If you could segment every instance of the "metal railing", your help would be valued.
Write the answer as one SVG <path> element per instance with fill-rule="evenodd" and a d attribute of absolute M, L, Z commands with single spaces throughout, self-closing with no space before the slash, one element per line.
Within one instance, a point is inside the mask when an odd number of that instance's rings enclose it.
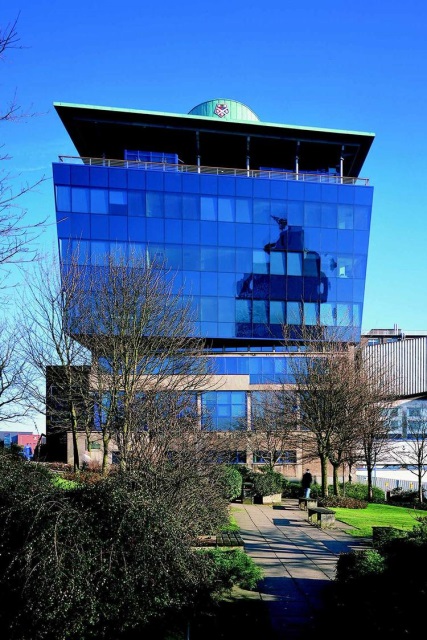
<path fill-rule="evenodd" d="M 369 179 L 365 178 L 342 176 L 334 174 L 298 171 L 300 172 L 277 171 L 244 169 L 187 165 L 182 163 L 176 164 L 127 160 L 103 158 L 97 158 L 74 156 L 64 156 L 59 156 L 60 162 L 75 164 L 82 164 L 92 166 L 113 167 L 131 169 L 138 169 L 176 173 L 193 173 L 209 175 L 258 178 L 277 180 L 310 182 L 336 184 L 357 185 L 365 186 L 369 185 Z"/>

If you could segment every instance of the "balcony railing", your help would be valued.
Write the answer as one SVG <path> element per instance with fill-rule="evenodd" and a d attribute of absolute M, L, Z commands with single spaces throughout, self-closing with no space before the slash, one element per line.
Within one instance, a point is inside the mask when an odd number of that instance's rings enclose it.
<path fill-rule="evenodd" d="M 302 171 L 295 172 L 243 169 L 189 165 L 180 163 L 174 164 L 116 159 L 73 156 L 59 156 L 60 162 L 97 166 L 147 170 L 178 173 L 194 173 L 208 175 L 258 178 L 275 180 L 312 182 L 321 183 L 354 185 L 369 186 L 369 178 L 342 176 L 334 174 Z"/>

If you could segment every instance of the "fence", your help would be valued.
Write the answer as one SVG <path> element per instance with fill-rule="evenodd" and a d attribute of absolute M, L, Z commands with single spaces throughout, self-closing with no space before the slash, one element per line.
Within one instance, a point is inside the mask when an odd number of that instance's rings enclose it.
<path fill-rule="evenodd" d="M 393 478 L 373 477 L 372 482 L 373 486 L 377 487 L 383 490 L 384 492 L 391 491 L 394 489 L 399 488 L 403 491 L 418 491 L 418 482 L 416 481 L 414 475 L 414 480 L 404 480 L 397 478 Z M 363 484 L 367 484 L 367 476 L 357 474 L 357 481 Z M 427 482 L 422 482 L 423 491 L 427 493 Z"/>

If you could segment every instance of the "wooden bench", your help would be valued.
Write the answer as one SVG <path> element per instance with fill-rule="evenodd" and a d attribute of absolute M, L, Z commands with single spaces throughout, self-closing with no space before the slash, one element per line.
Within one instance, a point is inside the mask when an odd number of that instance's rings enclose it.
<path fill-rule="evenodd" d="M 299 500 L 299 508 L 302 510 L 307 510 L 308 507 L 317 507 L 317 499 L 300 497 L 298 500 Z"/>
<path fill-rule="evenodd" d="M 308 515 L 308 521 L 321 527 L 331 527 L 335 522 L 335 512 L 330 509 L 322 507 L 307 507 Z"/>

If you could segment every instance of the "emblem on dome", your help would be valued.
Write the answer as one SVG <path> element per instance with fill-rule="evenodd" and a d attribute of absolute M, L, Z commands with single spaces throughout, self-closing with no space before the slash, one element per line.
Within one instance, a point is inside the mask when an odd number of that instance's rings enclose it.
<path fill-rule="evenodd" d="M 227 105 L 223 104 L 217 103 L 216 108 L 215 106 L 214 112 L 218 117 L 222 118 L 228 114 L 229 113 L 229 109 Z"/>

